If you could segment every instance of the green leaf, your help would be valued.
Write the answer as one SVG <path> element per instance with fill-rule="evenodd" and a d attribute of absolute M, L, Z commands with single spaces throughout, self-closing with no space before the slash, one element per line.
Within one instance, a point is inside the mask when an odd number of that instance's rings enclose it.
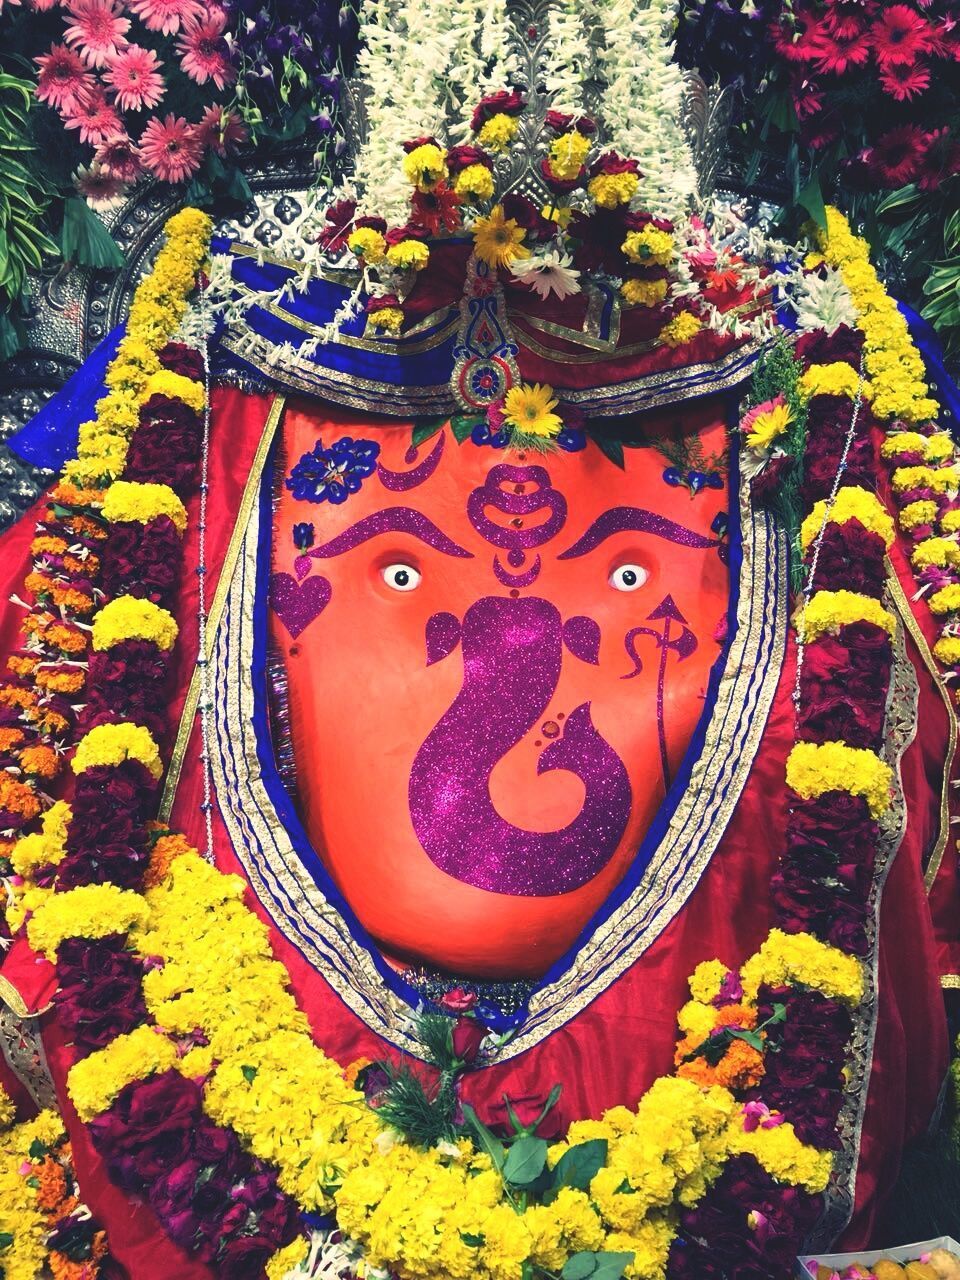
<path fill-rule="evenodd" d="M 77 265 L 98 268 L 117 268 L 123 266 L 124 258 L 119 248 L 103 224 L 81 197 L 71 197 L 65 201 L 60 243 L 64 259 Z"/>
<path fill-rule="evenodd" d="M 597 1264 L 592 1275 L 592 1280 L 620 1280 L 626 1268 L 633 1260 L 636 1255 L 632 1252 L 601 1252 L 596 1255 Z"/>
<path fill-rule="evenodd" d="M 258 1073 L 257 1068 L 249 1065 L 245 1065 L 240 1068 L 246 1082 L 251 1085 Z"/>
<path fill-rule="evenodd" d="M 876 211 L 879 216 L 899 210 L 904 210 L 921 200 L 922 194 L 915 184 L 910 184 L 893 191 L 883 197 L 877 204 Z"/>
<path fill-rule="evenodd" d="M 7 1232 L 0 1232 L 0 1249 L 5 1249 L 10 1247 L 14 1242 L 14 1234 Z"/>
<path fill-rule="evenodd" d="M 564 1280 L 585 1280 L 593 1275 L 596 1269 L 596 1254 L 592 1252 L 578 1252 L 569 1258 L 563 1268 L 561 1274 Z"/>
<path fill-rule="evenodd" d="M 755 1031 L 746 1029 L 736 1028 L 727 1028 L 728 1033 L 731 1038 L 738 1038 L 743 1040 L 753 1048 L 759 1052 L 763 1052 L 763 1040 Z"/>
<path fill-rule="evenodd" d="M 480 1120 L 472 1106 L 467 1103 L 462 1103 L 463 1114 L 468 1126 L 472 1128 L 478 1139 L 483 1150 L 490 1156 L 495 1168 L 499 1171 L 503 1171 L 505 1160 L 505 1154 L 503 1145 Z"/>
<path fill-rule="evenodd" d="M 439 432 L 448 420 L 446 416 L 418 418 L 415 423 L 412 435 L 412 444 L 415 448 Z"/>
<path fill-rule="evenodd" d="M 28 1150 L 28 1154 L 32 1160 L 38 1160 L 43 1158 L 47 1152 L 47 1147 L 39 1139 L 35 1139 L 31 1144 Z"/>
<path fill-rule="evenodd" d="M 518 1186 L 527 1186 L 537 1179 L 545 1167 L 548 1145 L 545 1140 L 531 1135 L 522 1135 L 508 1150 L 503 1167 L 503 1176 L 509 1182 Z"/>
<path fill-rule="evenodd" d="M 825 205 L 818 171 L 814 170 L 804 187 L 799 191 L 796 202 L 806 211 L 821 230 L 826 230 L 827 226 Z"/>
<path fill-rule="evenodd" d="M 553 1171 L 554 1188 L 558 1189 L 565 1186 L 584 1191 L 588 1190 L 591 1181 L 606 1161 L 608 1149 L 607 1139 L 594 1139 L 576 1145 L 565 1152 Z"/>
<path fill-rule="evenodd" d="M 462 444 L 471 434 L 474 428 L 483 423 L 484 418 L 477 415 L 458 414 L 450 419 L 451 430 L 458 444 Z"/>
<path fill-rule="evenodd" d="M 597 434 L 592 437 L 603 454 L 621 470 L 625 469 L 624 447 L 621 442 L 602 435 Z"/>
<path fill-rule="evenodd" d="M 461 1241 L 470 1248 L 478 1248 L 484 1243 L 484 1236 L 467 1233 L 461 1233 Z"/>

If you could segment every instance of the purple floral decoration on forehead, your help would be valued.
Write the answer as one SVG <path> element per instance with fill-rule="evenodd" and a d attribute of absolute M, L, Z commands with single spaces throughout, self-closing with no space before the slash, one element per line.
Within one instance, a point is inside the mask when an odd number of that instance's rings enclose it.
<path fill-rule="evenodd" d="M 368 440 L 357 440 L 345 435 L 336 441 L 328 450 L 324 448 L 322 440 L 318 439 L 313 449 L 302 456 L 284 483 L 296 499 L 317 503 L 328 501 L 337 506 L 360 489 L 362 482 L 375 471 L 380 450 L 379 443 Z"/>

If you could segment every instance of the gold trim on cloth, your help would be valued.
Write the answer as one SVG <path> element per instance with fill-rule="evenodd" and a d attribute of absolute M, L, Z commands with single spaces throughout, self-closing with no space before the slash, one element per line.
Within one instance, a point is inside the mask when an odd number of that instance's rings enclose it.
<path fill-rule="evenodd" d="M 940 980 L 940 986 L 944 989 L 960 989 L 960 975 L 941 975 Z"/>
<path fill-rule="evenodd" d="M 237 557 L 240 551 L 251 509 L 257 500 L 263 469 L 283 412 L 286 397 L 280 393 L 272 402 L 244 489 L 236 521 L 223 562 L 220 576 L 207 617 L 207 660 L 212 656 L 214 635 L 219 624 Z M 200 695 L 201 677 L 198 667 L 193 672 L 184 703 L 177 734 L 166 775 L 158 816 L 161 822 L 169 821 L 185 756 L 192 733 Z"/>
<path fill-rule="evenodd" d="M 0 976 L 0 1053 L 14 1074 L 31 1096 L 39 1109 L 57 1108 L 56 1093 L 43 1045 L 38 1018 L 51 1006 L 31 1013 L 19 992 L 9 980 Z"/>
<path fill-rule="evenodd" d="M 948 721 L 948 743 L 941 786 L 940 825 L 938 837 L 930 853 L 924 875 L 925 888 L 930 892 L 940 868 L 950 833 L 950 815 L 949 811 L 950 787 L 958 741 L 958 723 L 953 703 L 940 671 L 889 559 L 886 559 L 888 586 L 897 612 L 920 654 L 921 659 L 943 701 Z"/>
<path fill-rule="evenodd" d="M 717 848 L 751 770 L 778 683 L 785 647 L 788 602 L 786 541 L 769 514 L 751 511 L 745 487 L 741 495 L 743 541 L 736 628 L 720 678 L 716 700 L 689 784 L 637 888 L 583 946 L 573 966 L 533 996 L 529 1018 L 501 1052 L 500 1062 L 525 1051 L 575 1016 L 631 966 L 683 906 Z M 279 929 L 326 979 L 351 1010 L 374 1031 L 406 1052 L 418 1053 L 408 1005 L 386 983 L 371 954 L 316 883 L 299 856 L 261 775 L 254 688 L 255 600 L 258 550 L 270 530 L 260 528 L 260 505 L 250 505 L 242 548 L 234 566 L 227 598 L 213 636 L 214 709 L 211 767 L 224 823 L 252 887 Z"/>

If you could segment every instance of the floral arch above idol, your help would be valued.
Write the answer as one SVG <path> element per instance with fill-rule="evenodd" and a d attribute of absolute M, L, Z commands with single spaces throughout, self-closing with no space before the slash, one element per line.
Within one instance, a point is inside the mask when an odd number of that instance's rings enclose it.
<path fill-rule="evenodd" d="M 670 4 L 444 5 L 391 2 L 364 6 L 359 74 L 349 93 L 356 147 L 353 179 L 318 210 L 314 234 L 264 253 L 188 209 L 174 216 L 103 381 L 75 394 L 80 434 L 34 537 L 24 629 L 1 696 L 11 952 L 3 973 L 51 1002 L 43 1043 L 61 1098 L 77 1158 L 82 1194 L 135 1280 L 156 1275 L 518 1280 L 788 1276 L 802 1244 L 867 1243 L 906 1140 L 928 1123 L 946 1063 L 940 984 L 956 944 L 940 918 L 956 879 L 947 784 L 957 732 L 947 675 L 960 660 L 959 471 L 908 329 L 847 222 L 831 208 L 801 247 L 776 243 L 700 192 L 681 73 L 670 62 Z"/>

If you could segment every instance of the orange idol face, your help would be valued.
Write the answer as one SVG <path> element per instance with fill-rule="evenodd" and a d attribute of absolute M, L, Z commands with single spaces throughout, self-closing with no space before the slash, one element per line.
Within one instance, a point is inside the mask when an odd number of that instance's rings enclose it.
<path fill-rule="evenodd" d="M 314 847 L 360 922 L 392 962 L 478 978 L 538 977 L 570 946 L 629 870 L 700 717 L 728 598 L 728 575 L 717 536 L 731 499 L 716 470 L 699 493 L 664 480 L 677 475 L 655 447 L 628 448 L 622 471 L 590 440 L 580 449 L 535 453 L 456 441 L 449 427 L 413 449 L 411 425 L 391 426 L 293 405 L 285 413 L 270 589 L 272 640 L 287 665 L 291 733 L 301 814 Z M 700 446 L 695 456 L 724 457 L 722 406 L 708 403 L 683 410 L 682 433 Z M 647 436 L 677 431 L 675 416 L 646 423 Z"/>

